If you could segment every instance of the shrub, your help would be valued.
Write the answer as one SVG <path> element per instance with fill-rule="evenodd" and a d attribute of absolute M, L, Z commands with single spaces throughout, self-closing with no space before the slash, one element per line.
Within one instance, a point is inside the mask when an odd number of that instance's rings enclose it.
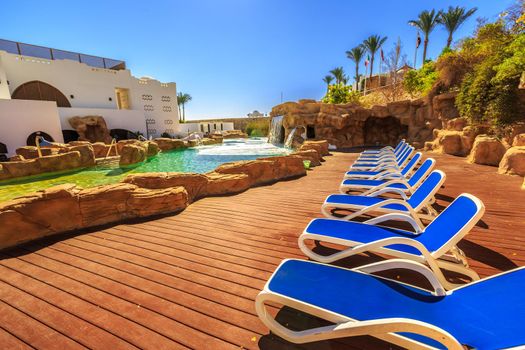
<path fill-rule="evenodd" d="M 437 79 L 438 75 L 436 71 L 436 66 L 435 62 L 431 61 L 427 61 L 419 70 L 412 70 L 407 72 L 404 77 L 403 81 L 403 85 L 406 91 L 412 95 L 426 95 L 432 88 Z"/>
<path fill-rule="evenodd" d="M 499 126 L 509 124 L 521 118 L 525 108 L 520 100 L 518 87 L 521 75 L 525 68 L 525 34 L 513 34 L 501 20 L 495 23 L 487 24 L 479 28 L 474 38 L 466 40 L 458 54 L 464 57 L 466 61 L 476 62 L 465 75 L 463 80 L 459 85 L 459 92 L 456 103 L 461 116 L 467 118 L 473 122 L 486 122 Z"/>
<path fill-rule="evenodd" d="M 172 137 L 169 133 L 165 132 L 164 131 L 161 135 L 162 138 L 172 138 Z"/>
<path fill-rule="evenodd" d="M 264 118 L 266 119 L 259 119 L 251 121 L 248 122 L 246 126 L 246 132 L 249 136 L 256 137 L 264 137 L 268 135 L 269 131 L 269 122 L 270 124 L 269 118 Z"/>
<path fill-rule="evenodd" d="M 344 104 L 349 103 L 360 104 L 361 93 L 357 91 L 352 91 L 351 86 L 340 84 L 329 85 L 327 94 L 320 100 L 324 103 L 337 104 Z"/>

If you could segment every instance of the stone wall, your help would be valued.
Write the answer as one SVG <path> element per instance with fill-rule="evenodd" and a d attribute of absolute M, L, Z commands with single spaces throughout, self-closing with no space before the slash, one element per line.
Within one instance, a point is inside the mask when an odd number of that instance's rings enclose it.
<path fill-rule="evenodd" d="M 396 144 L 401 138 L 405 138 L 417 147 L 422 147 L 426 141 L 432 140 L 434 129 L 441 128 L 444 122 L 458 115 L 454 105 L 455 94 L 444 94 L 434 98 L 431 103 L 422 99 L 410 101 L 408 100 L 389 103 L 385 106 L 374 106 L 370 108 L 366 108 L 352 104 L 329 104 L 318 102 L 314 100 L 300 100 L 296 102 L 288 102 L 275 106 L 272 110 L 271 117 L 283 115 L 282 124 L 285 130 L 284 141 L 295 127 L 312 128 L 315 135 L 314 139 L 323 139 L 340 148 L 386 144 Z"/>
<path fill-rule="evenodd" d="M 296 154 L 286 156 L 266 158 L 250 161 L 243 161 L 223 164 L 208 174 L 182 173 L 160 173 L 130 174 L 120 183 L 83 189 L 71 184 L 56 186 L 0 204 L 0 249 L 11 247 L 29 241 L 54 234 L 118 222 L 123 220 L 177 212 L 182 210 L 195 200 L 207 196 L 226 195 L 241 192 L 251 187 L 269 184 L 274 182 L 307 175 L 303 162 L 311 158 L 320 161 L 327 152 L 328 142 L 308 143 L 305 149 Z M 80 157 L 79 152 L 75 150 L 75 156 Z"/>

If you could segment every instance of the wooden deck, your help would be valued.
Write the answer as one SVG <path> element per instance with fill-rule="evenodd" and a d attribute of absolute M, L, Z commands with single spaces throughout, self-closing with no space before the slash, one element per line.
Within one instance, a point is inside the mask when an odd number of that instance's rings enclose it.
<path fill-rule="evenodd" d="M 79 348 L 112 349 L 133 348 L 166 349 L 192 348 L 199 349 L 391 349 L 390 345 L 368 337 L 300 346 L 291 345 L 270 334 L 257 318 L 254 308 L 254 298 L 280 261 L 285 258 L 304 258 L 297 246 L 296 239 L 311 218 L 320 216 L 320 206 L 327 194 L 337 191 L 343 172 L 356 156 L 348 153 L 336 153 L 304 178 L 252 189 L 236 196 L 201 199 L 182 213 L 145 222 L 124 224 L 99 230 L 49 239 L 1 253 L 0 268 L 0 343 L 2 349 L 72 349 Z M 495 168 L 467 164 L 463 158 L 437 156 L 439 169 L 446 171 L 447 181 L 438 198 L 438 203 L 444 205 L 461 192 L 470 192 L 483 200 L 487 208 L 484 218 L 460 246 L 471 259 L 472 265 L 482 277 L 525 264 L 525 192 L 519 190 L 522 178 L 498 175 Z M 291 310 L 281 310 L 279 316 L 300 328 L 314 321 Z"/>

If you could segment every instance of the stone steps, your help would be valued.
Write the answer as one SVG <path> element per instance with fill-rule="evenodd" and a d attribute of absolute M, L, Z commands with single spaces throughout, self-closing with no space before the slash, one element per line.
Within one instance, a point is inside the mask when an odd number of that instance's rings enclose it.
<path fill-rule="evenodd" d="M 120 157 L 121 156 L 109 156 L 111 157 L 101 158 L 96 158 L 95 161 L 95 165 L 98 167 L 108 167 L 112 168 L 115 167 L 119 167 Z"/>

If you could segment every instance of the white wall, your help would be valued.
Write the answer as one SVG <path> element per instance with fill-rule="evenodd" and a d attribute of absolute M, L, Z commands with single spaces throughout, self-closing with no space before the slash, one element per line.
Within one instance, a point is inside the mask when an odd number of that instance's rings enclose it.
<path fill-rule="evenodd" d="M 208 123 L 204 122 L 199 123 L 187 123 L 179 124 L 179 128 L 176 134 L 179 135 L 187 135 L 189 130 L 190 134 L 192 132 L 207 133 L 209 129 L 210 132 L 221 131 L 234 130 L 234 122 L 212 122 Z M 222 123 L 222 129 L 220 128 Z"/>
<path fill-rule="evenodd" d="M 129 99 L 131 106 L 131 110 L 140 111 L 145 119 L 149 119 L 151 123 L 150 129 L 154 136 L 160 136 L 161 133 L 166 131 L 172 134 L 176 131 L 179 119 L 176 95 L 177 91 L 175 83 L 162 83 L 154 79 L 144 78 L 139 79 L 132 76 L 129 70 L 114 70 L 91 67 L 85 64 L 70 60 L 52 60 L 16 55 L 0 50 L 0 72 L 4 71 L 9 82 L 9 90 L 12 95 L 16 88 L 26 82 L 37 80 L 50 84 L 59 90 L 66 96 L 72 107 L 81 108 L 96 108 L 117 109 L 115 88 L 129 89 Z"/>
<path fill-rule="evenodd" d="M 2 64 L 2 57 L 0 54 L 0 99 L 10 99 L 11 97 L 8 84 L 7 83 L 7 79 L 6 75 L 5 70 Z"/>
<path fill-rule="evenodd" d="M 191 133 L 196 132 L 200 132 L 199 123 L 182 123 L 178 125 L 178 129 L 175 133 L 175 135 L 183 137 L 186 136 Z"/>
<path fill-rule="evenodd" d="M 63 142 L 62 130 L 59 119 L 58 110 L 55 102 L 43 101 L 0 99 L 0 141 L 8 146 L 8 156 L 14 155 L 17 148 L 25 146 L 27 137 L 32 133 L 38 131 L 42 131 L 52 136 L 55 142 Z"/>
<path fill-rule="evenodd" d="M 126 129 L 132 132 L 141 131 L 145 137 L 146 135 L 146 123 L 144 115 L 141 111 L 133 110 L 103 109 L 105 108 L 68 108 L 60 107 L 58 110 L 62 130 L 73 130 L 68 121 L 69 118 L 76 116 L 103 116 L 109 129 L 114 129 L 118 128 L 122 129 Z"/>

